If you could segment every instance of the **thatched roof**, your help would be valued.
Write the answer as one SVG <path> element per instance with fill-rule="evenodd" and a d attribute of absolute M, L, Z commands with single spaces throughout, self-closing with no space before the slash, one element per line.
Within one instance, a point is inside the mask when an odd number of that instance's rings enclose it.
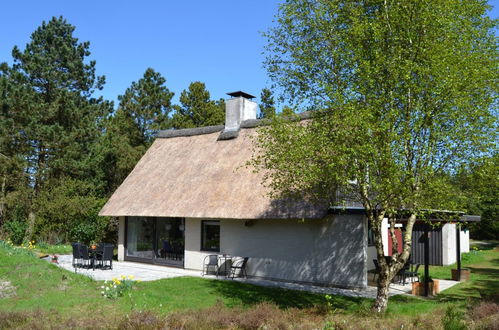
<path fill-rule="evenodd" d="M 252 156 L 252 135 L 257 134 L 256 128 L 241 128 L 238 133 L 228 133 L 220 140 L 222 127 L 216 126 L 211 128 L 182 130 L 161 133 L 122 184 L 115 192 L 100 212 L 104 216 L 146 216 L 169 217 L 222 218 L 238 219 L 321 218 L 326 215 L 327 206 L 318 207 L 303 201 L 294 201 L 272 200 L 268 195 L 269 190 L 262 183 L 263 173 L 254 173 L 252 169 L 244 165 Z M 250 127 L 259 126 L 253 123 Z"/>

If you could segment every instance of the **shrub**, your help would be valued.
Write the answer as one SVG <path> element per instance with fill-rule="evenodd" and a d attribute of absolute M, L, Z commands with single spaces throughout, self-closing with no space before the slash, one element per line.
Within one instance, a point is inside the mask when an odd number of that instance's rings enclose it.
<path fill-rule="evenodd" d="M 36 227 L 36 234 L 50 243 L 60 243 L 61 240 L 66 241 L 81 241 L 88 244 L 92 241 L 100 241 L 105 235 L 109 220 L 107 217 L 99 217 L 98 213 L 106 200 L 100 196 L 91 182 L 68 179 L 62 179 L 46 187 L 39 195 L 35 202 L 37 210 Z"/>
<path fill-rule="evenodd" d="M 27 229 L 27 225 L 26 222 L 21 221 L 17 220 L 13 220 L 6 222 L 4 225 L 4 230 L 7 232 L 8 236 L 13 243 L 18 245 L 22 243 L 24 238 L 26 229 Z"/>

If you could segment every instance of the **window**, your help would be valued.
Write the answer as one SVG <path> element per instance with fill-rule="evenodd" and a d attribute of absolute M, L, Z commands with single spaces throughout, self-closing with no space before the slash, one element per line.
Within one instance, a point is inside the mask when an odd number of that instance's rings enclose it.
<path fill-rule="evenodd" d="M 208 251 L 213 251 L 217 252 L 220 251 L 220 221 L 202 221 L 201 244 L 201 250 Z"/>

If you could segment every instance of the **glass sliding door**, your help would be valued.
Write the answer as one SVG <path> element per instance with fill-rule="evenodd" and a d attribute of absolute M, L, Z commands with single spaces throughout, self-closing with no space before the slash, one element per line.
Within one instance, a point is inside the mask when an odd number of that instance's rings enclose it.
<path fill-rule="evenodd" d="M 166 218 L 144 217 L 127 217 L 126 226 L 126 249 L 125 260 L 144 262 L 168 265 L 179 267 L 183 267 L 184 263 L 184 236 L 185 222 L 183 218 Z"/>
<path fill-rule="evenodd" d="M 152 260 L 153 252 L 154 218 L 146 217 L 129 217 L 127 223 L 127 237 L 126 256 L 139 259 Z"/>
<path fill-rule="evenodd" d="M 156 218 L 156 230 L 155 253 L 155 263 L 159 263 L 182 267 L 184 262 L 184 219 L 180 218 Z"/>

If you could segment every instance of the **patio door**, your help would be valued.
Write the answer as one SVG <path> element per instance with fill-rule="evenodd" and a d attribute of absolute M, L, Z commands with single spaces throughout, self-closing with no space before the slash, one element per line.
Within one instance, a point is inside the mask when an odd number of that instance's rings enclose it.
<path fill-rule="evenodd" d="M 154 243 L 155 250 L 154 263 L 165 264 L 174 266 L 183 267 L 184 261 L 184 230 L 185 226 L 183 218 L 156 218 L 155 245 Z"/>
<path fill-rule="evenodd" d="M 184 267 L 184 250 L 185 240 L 184 236 L 185 222 L 183 218 L 167 218 L 145 217 L 126 217 L 125 260 L 174 266 L 179 267 Z"/>
<path fill-rule="evenodd" d="M 144 261 L 146 262 L 152 260 L 153 256 L 154 223 L 156 218 L 146 217 L 127 217 L 126 240 L 126 249 L 125 258 L 132 261 Z"/>

